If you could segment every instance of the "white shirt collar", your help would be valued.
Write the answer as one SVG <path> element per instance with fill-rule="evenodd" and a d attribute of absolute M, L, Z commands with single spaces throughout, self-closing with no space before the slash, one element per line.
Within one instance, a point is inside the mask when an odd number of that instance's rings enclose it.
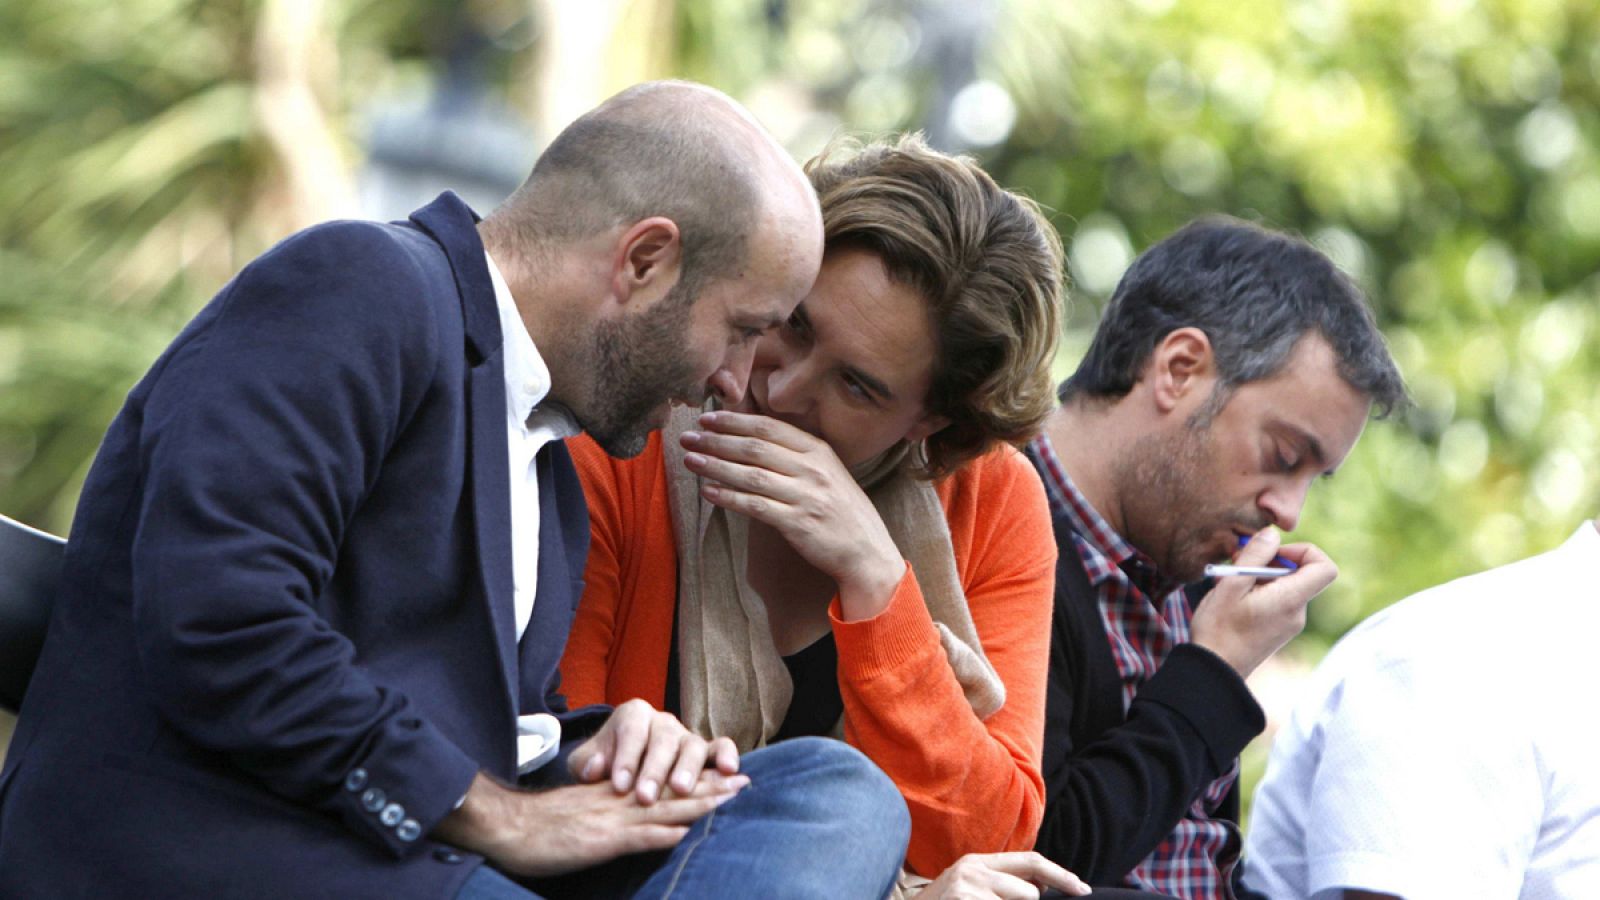
<path fill-rule="evenodd" d="M 503 340 L 503 352 L 508 414 L 512 420 L 526 424 L 551 388 L 551 376 L 519 313 L 508 285 L 493 259 L 486 250 L 485 255 L 495 295 Z M 577 434 L 580 430 L 575 420 L 565 408 L 552 404 L 542 409 L 538 409 L 539 417 L 545 426 L 554 432 L 552 436 L 559 439 Z"/>

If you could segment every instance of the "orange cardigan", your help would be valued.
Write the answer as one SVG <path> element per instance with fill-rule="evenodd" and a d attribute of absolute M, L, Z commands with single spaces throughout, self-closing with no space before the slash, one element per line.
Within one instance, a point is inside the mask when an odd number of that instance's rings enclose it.
<path fill-rule="evenodd" d="M 1032 849 L 1045 802 L 1040 766 L 1056 550 L 1042 485 L 1027 460 L 1006 446 L 972 462 L 935 486 L 947 514 L 957 568 L 983 649 L 1007 689 L 1006 704 L 985 721 L 973 714 L 948 664 L 910 566 L 886 610 L 870 620 L 842 622 L 835 597 L 829 613 L 838 651 L 846 739 L 878 764 L 899 786 L 911 813 L 912 829 L 906 864 L 918 874 L 934 877 L 965 853 Z M 568 442 L 589 499 L 592 537 L 585 587 L 562 664 L 563 684 L 571 704 L 619 703 L 637 696 L 662 707 L 677 591 L 676 549 L 670 519 L 660 432 L 656 432 L 641 455 L 631 460 L 613 460 L 586 436 Z"/>

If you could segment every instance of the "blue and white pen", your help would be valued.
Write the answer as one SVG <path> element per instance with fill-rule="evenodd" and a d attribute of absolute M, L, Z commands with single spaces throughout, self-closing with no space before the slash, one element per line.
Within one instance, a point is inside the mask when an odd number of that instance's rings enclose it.
<path fill-rule="evenodd" d="M 1203 570 L 1206 577 L 1216 578 L 1236 576 L 1248 576 L 1260 579 L 1268 579 L 1275 578 L 1290 574 L 1293 570 L 1288 568 L 1256 566 L 1243 566 L 1228 564 L 1207 564 Z"/>
<path fill-rule="evenodd" d="M 1271 561 L 1275 565 L 1269 566 L 1243 566 L 1227 564 L 1208 564 L 1203 571 L 1206 577 L 1248 576 L 1263 579 L 1277 578 L 1289 574 L 1298 568 L 1297 564 L 1281 556 L 1275 556 Z M 1238 541 L 1239 547 L 1243 548 L 1251 540 L 1251 536 L 1241 534 Z"/>

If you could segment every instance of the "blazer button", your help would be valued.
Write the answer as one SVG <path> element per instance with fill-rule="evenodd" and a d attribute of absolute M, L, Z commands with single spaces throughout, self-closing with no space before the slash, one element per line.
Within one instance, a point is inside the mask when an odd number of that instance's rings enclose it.
<path fill-rule="evenodd" d="M 358 767 L 347 774 L 344 783 L 344 788 L 348 791 L 353 793 L 361 791 L 368 783 L 369 776 L 367 771 L 363 768 Z"/>
<path fill-rule="evenodd" d="M 404 808 L 399 804 L 395 803 L 391 803 L 384 807 L 379 815 L 379 820 L 384 826 L 393 827 L 400 823 L 404 816 Z"/>
<path fill-rule="evenodd" d="M 396 829 L 396 837 L 403 842 L 411 842 L 417 840 L 421 834 L 420 824 L 415 819 L 405 819 L 400 823 Z"/>
<path fill-rule="evenodd" d="M 462 855 L 450 849 L 440 847 L 434 850 L 433 855 L 435 859 L 443 863 L 450 864 L 456 864 L 462 861 Z"/>
<path fill-rule="evenodd" d="M 384 790 L 374 787 L 366 790 L 361 796 L 361 803 L 368 812 L 378 813 L 384 806 L 387 800 Z"/>

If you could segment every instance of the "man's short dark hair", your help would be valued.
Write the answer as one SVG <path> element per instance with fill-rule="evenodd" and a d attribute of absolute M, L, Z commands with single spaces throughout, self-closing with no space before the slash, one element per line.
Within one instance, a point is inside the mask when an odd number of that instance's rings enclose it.
<path fill-rule="evenodd" d="M 1143 253 L 1123 276 L 1106 308 L 1088 350 L 1075 373 L 1059 389 L 1063 403 L 1077 397 L 1117 398 L 1130 392 L 1158 343 L 1177 328 L 1194 327 L 1204 332 L 1211 343 L 1219 377 L 1218 408 L 1236 386 L 1276 375 L 1302 336 L 1315 332 L 1331 345 L 1342 378 L 1372 402 L 1376 417 L 1385 417 L 1407 403 L 1404 383 L 1358 286 L 1319 251 L 1303 240 L 1229 217 L 1214 214 L 1192 222 Z"/>

